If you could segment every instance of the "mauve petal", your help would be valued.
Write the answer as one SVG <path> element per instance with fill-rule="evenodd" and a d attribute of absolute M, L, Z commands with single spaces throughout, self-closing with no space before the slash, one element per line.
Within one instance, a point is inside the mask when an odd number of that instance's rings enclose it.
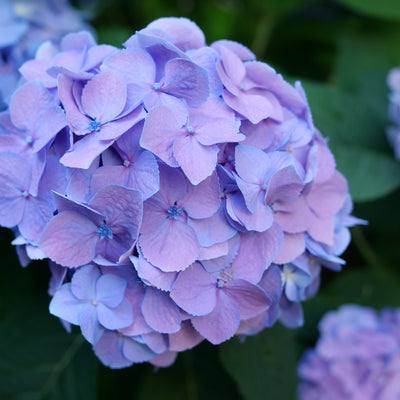
<path fill-rule="evenodd" d="M 227 241 L 228 247 L 228 251 L 226 255 L 220 256 L 216 258 L 208 260 L 201 260 L 201 263 L 205 269 L 209 272 L 216 272 L 222 269 L 232 265 L 234 259 L 237 255 L 239 250 L 240 240 L 239 232 L 237 234 Z"/>
<path fill-rule="evenodd" d="M 59 288 L 55 293 L 50 303 L 49 308 L 50 313 L 58 317 L 75 325 L 79 325 L 79 317 L 83 310 L 88 306 L 86 301 L 80 301 L 72 294 L 71 289 L 71 283 L 67 283 L 59 287 Z"/>
<path fill-rule="evenodd" d="M 264 311 L 270 306 L 271 302 L 270 298 L 265 293 L 262 289 L 242 279 L 235 279 L 225 284 L 222 289 L 236 304 L 239 310 L 241 319 L 248 319 L 254 317 Z"/>
<path fill-rule="evenodd" d="M 23 217 L 18 226 L 20 232 L 27 240 L 38 243 L 43 232 L 47 224 L 53 216 L 53 213 L 55 209 L 52 199 L 52 194 L 49 193 L 47 198 L 37 197 L 28 197 L 25 203 L 25 208 Z"/>
<path fill-rule="evenodd" d="M 165 107 L 158 107 L 149 112 L 145 122 L 142 135 L 140 141 L 140 145 L 145 149 L 149 150 L 162 159 L 164 162 L 173 167 L 177 167 L 178 164 L 173 154 L 173 144 L 177 137 L 182 136 L 184 132 L 180 129 L 172 110 Z"/>
<path fill-rule="evenodd" d="M 278 201 L 287 202 L 292 201 L 299 197 L 304 186 L 304 185 L 297 173 L 294 166 L 289 166 L 278 171 L 273 175 L 268 185 L 266 196 L 266 200 L 267 204 Z"/>
<path fill-rule="evenodd" d="M 177 272 L 164 272 L 159 269 L 148 262 L 141 255 L 138 259 L 132 256 L 131 255 L 130 259 L 134 266 L 139 276 L 143 281 L 147 285 L 155 287 L 162 290 L 169 291 L 177 275 Z"/>
<path fill-rule="evenodd" d="M 123 346 L 122 350 L 124 355 L 127 359 L 132 361 L 135 363 L 139 363 L 143 362 L 148 361 L 155 358 L 156 354 L 146 345 L 138 342 L 132 338 L 125 337 L 123 342 Z"/>
<path fill-rule="evenodd" d="M 339 212 L 343 205 L 348 192 L 348 187 L 346 179 L 336 170 L 329 180 L 323 183 L 314 185 L 311 191 L 306 198 L 307 202 L 310 207 L 319 217 L 324 218 L 330 217 Z"/>
<path fill-rule="evenodd" d="M 266 153 L 255 147 L 241 144 L 235 147 L 235 165 L 237 173 L 244 181 L 258 185 L 265 183 L 265 179 L 271 167 L 271 153 Z M 249 168 L 249 166 L 253 166 L 255 168 Z"/>
<path fill-rule="evenodd" d="M 167 367 L 174 363 L 175 360 L 177 356 L 177 352 L 169 351 L 165 351 L 165 352 L 159 355 L 150 361 L 150 363 L 157 367 Z"/>
<path fill-rule="evenodd" d="M 193 185 L 197 185 L 212 174 L 214 172 L 217 161 L 217 155 L 219 151 L 219 147 L 215 145 L 209 146 L 204 146 L 199 143 L 194 136 L 190 135 L 177 138 L 173 143 L 173 155 L 185 174 Z"/>
<path fill-rule="evenodd" d="M 103 140 L 101 141 L 115 139 L 119 138 L 122 134 L 126 132 L 137 123 L 145 118 L 146 113 L 143 107 L 139 106 L 134 109 L 130 112 L 123 116 L 115 120 L 109 122 L 105 124 L 100 127 L 98 132 L 95 132 L 97 140 Z"/>
<path fill-rule="evenodd" d="M 71 151 L 68 151 L 61 157 L 60 162 L 67 167 L 76 168 L 80 168 L 87 169 L 99 155 L 114 143 L 114 140 L 98 140 L 93 133 L 85 136 L 81 139 L 79 141 L 75 142 Z"/>
<path fill-rule="evenodd" d="M 210 217 L 214 215 L 218 209 L 220 204 L 220 191 L 218 178 L 215 172 L 212 175 L 208 177 L 200 183 L 195 185 L 188 184 L 186 193 L 183 199 L 178 204 L 183 206 L 189 217 L 197 219 L 202 219 Z"/>
<path fill-rule="evenodd" d="M 244 199 L 241 193 L 236 193 L 231 196 L 227 197 L 226 204 L 226 208 L 229 215 L 234 221 L 238 222 L 248 230 L 262 232 L 270 228 L 274 222 L 273 213 L 270 207 L 264 204 L 261 199 L 257 202 L 253 212 L 250 212 L 246 206 Z"/>
<path fill-rule="evenodd" d="M 282 296 L 279 306 L 279 319 L 281 323 L 285 326 L 289 328 L 296 328 L 301 327 L 304 323 L 304 317 L 302 307 L 299 302 L 291 302 L 284 296 Z"/>
<path fill-rule="evenodd" d="M 65 110 L 68 124 L 72 131 L 80 135 L 87 133 L 90 120 L 87 116 L 83 115 L 76 103 L 75 98 L 73 92 L 74 85 L 74 81 L 68 77 L 64 75 L 59 75 L 58 80 L 58 94 L 60 98 L 62 104 Z"/>
<path fill-rule="evenodd" d="M 26 195 L 27 197 L 31 178 L 31 170 L 28 162 L 21 156 L 17 154 L 5 152 L 0 152 L 0 225 L 11 228 L 17 225 L 21 220 L 23 216 L 26 202 Z"/>
<path fill-rule="evenodd" d="M 196 235 L 191 227 L 179 221 L 172 219 L 166 219 L 158 230 L 149 233 L 143 234 L 139 238 L 139 245 L 145 258 L 150 262 L 165 272 L 180 271 L 185 269 L 197 259 L 199 252 L 199 246 Z"/>
<path fill-rule="evenodd" d="M 283 231 L 290 233 L 297 233 L 306 231 L 310 227 L 313 218 L 312 213 L 307 205 L 303 196 L 291 202 L 283 203 L 274 203 L 273 208 L 275 213 L 274 215 L 274 219 L 281 227 Z"/>
<path fill-rule="evenodd" d="M 184 51 L 205 46 L 205 38 L 203 33 L 195 23 L 186 18 L 181 18 L 169 17 L 167 18 L 160 18 L 150 23 L 145 29 L 157 29 L 168 32 L 173 38 L 174 45 Z"/>
<path fill-rule="evenodd" d="M 87 218 L 92 221 L 95 225 L 100 226 L 105 218 L 104 215 L 84 204 L 70 199 L 70 198 L 55 192 L 53 192 L 56 207 L 59 213 L 66 211 L 72 211 L 77 213 Z"/>
<path fill-rule="evenodd" d="M 333 216 L 329 218 L 319 218 L 312 214 L 311 225 L 307 231 L 314 240 L 321 242 L 330 246 L 334 246 L 335 226 L 335 219 Z"/>
<path fill-rule="evenodd" d="M 196 234 L 200 246 L 207 247 L 211 246 L 217 243 L 221 243 L 233 237 L 237 232 L 227 221 L 222 207 L 220 207 L 218 211 L 212 216 L 208 218 L 202 219 L 188 219 L 188 224 L 192 227 Z"/>
<path fill-rule="evenodd" d="M 173 333 L 179 331 L 181 319 L 179 311 L 177 306 L 171 299 L 167 293 L 154 288 L 148 287 L 146 289 L 142 304 L 142 313 L 148 325 L 155 330 L 162 333 Z"/>
<path fill-rule="evenodd" d="M 133 321 L 133 312 L 132 307 L 129 301 L 125 297 L 118 306 L 113 308 L 109 308 L 101 303 L 97 304 L 97 313 L 99 322 L 106 328 L 111 330 L 116 329 L 124 328 L 129 326 Z"/>
<path fill-rule="evenodd" d="M 10 113 L 13 124 L 20 129 L 29 131 L 30 132 L 35 132 L 37 127 L 36 124 L 42 113 L 48 109 L 52 109 L 56 105 L 53 98 L 49 92 L 40 82 L 35 80 L 36 81 L 30 81 L 26 83 L 17 90 L 12 97 L 10 103 Z M 56 125 L 58 120 L 56 112 L 55 117 Z M 59 131 L 65 124 L 58 129 Z M 61 109 L 58 110 L 62 113 Z"/>
<path fill-rule="evenodd" d="M 139 292 L 127 289 L 125 297 L 130 301 L 132 307 L 133 321 L 128 327 L 119 330 L 125 335 L 130 336 L 143 335 L 141 334 L 152 332 L 152 328 L 149 327 L 144 318 L 141 309 L 142 302 L 143 300 L 144 288 L 140 288 Z"/>
<path fill-rule="evenodd" d="M 264 273 L 262 278 L 258 285 L 258 286 L 262 288 L 274 303 L 278 303 L 279 300 L 282 294 L 283 289 L 283 285 L 281 271 L 277 265 L 271 264 Z"/>
<path fill-rule="evenodd" d="M 305 240 L 304 233 L 288 234 L 284 233 L 282 245 L 280 251 L 273 261 L 277 264 L 282 264 L 291 262 L 305 251 Z"/>
<path fill-rule="evenodd" d="M 246 118 L 254 124 L 258 123 L 262 120 L 270 117 L 273 112 L 273 108 L 271 103 L 266 97 L 255 94 L 249 94 L 245 92 L 240 92 L 239 96 L 235 96 L 225 90 L 223 92 L 223 98 L 228 106 Z"/>
<path fill-rule="evenodd" d="M 97 121 L 103 124 L 113 120 L 121 113 L 125 105 L 127 97 L 127 92 L 125 80 L 115 73 L 109 70 L 103 71 L 87 82 L 82 92 L 82 106 L 85 113 L 86 114 Z"/>
<path fill-rule="evenodd" d="M 270 264 L 280 249 L 283 241 L 282 231 L 275 223 L 270 229 L 264 232 L 247 232 L 240 235 L 240 246 L 238 254 L 234 261 L 234 277 L 244 279 L 256 285 L 260 280 L 263 273 Z"/>
<path fill-rule="evenodd" d="M 134 242 L 138 235 L 143 213 L 143 209 L 142 196 L 140 192 L 136 190 L 128 189 L 124 187 L 116 185 L 109 185 L 99 191 L 90 202 L 89 206 L 99 211 L 106 216 L 107 225 L 111 226 L 115 235 L 122 234 L 127 235 L 131 238 L 131 242 Z"/>
<path fill-rule="evenodd" d="M 189 106 L 195 107 L 205 102 L 209 95 L 208 80 L 208 75 L 206 70 L 193 62 L 188 60 L 175 58 L 167 62 L 165 69 L 165 83 L 162 88 L 163 92 L 171 94 L 186 101 Z"/>
<path fill-rule="evenodd" d="M 125 343 L 126 338 L 122 337 L 118 332 L 114 331 L 106 331 L 99 340 L 96 344 L 93 349 L 96 355 L 100 360 L 103 364 L 111 368 L 123 368 L 128 367 L 132 365 L 132 361 L 126 358 L 122 352 L 122 348 Z"/>
<path fill-rule="evenodd" d="M 195 329 L 205 338 L 213 344 L 219 344 L 231 338 L 235 333 L 239 326 L 240 320 L 240 313 L 235 301 L 226 294 L 220 288 L 217 292 L 217 304 L 212 312 L 203 316 L 197 316 L 192 318 L 192 323 Z"/>
<path fill-rule="evenodd" d="M 170 296 L 175 302 L 181 308 L 192 315 L 205 315 L 210 313 L 214 308 L 216 304 L 216 292 L 217 288 L 215 278 L 207 272 L 204 269 L 200 264 L 196 262 L 189 267 L 184 271 L 180 272 L 171 289 Z"/>
<path fill-rule="evenodd" d="M 199 260 L 208 260 L 220 257 L 226 256 L 228 253 L 229 246 L 228 245 L 228 241 L 224 241 L 226 242 L 219 243 L 206 247 L 200 247 L 200 251 Z"/>
<path fill-rule="evenodd" d="M 152 84 L 154 83 L 156 68 L 154 61 L 146 50 L 139 48 L 130 48 L 121 50 L 107 58 L 104 62 L 104 65 L 108 67 L 113 71 L 118 72 L 119 75 L 124 77 L 128 84 L 134 84 L 142 86 L 145 90 L 149 91 Z"/>
<path fill-rule="evenodd" d="M 71 281 L 71 291 L 74 296 L 78 299 L 83 300 L 89 300 L 90 302 L 96 298 L 96 281 L 100 278 L 101 274 L 98 268 L 93 265 L 86 265 L 76 271 Z"/>
<path fill-rule="evenodd" d="M 226 75 L 232 82 L 234 85 L 239 87 L 241 83 L 245 77 L 245 68 L 243 63 L 241 59 L 232 51 L 228 48 L 224 46 L 220 46 L 219 48 L 222 59 L 223 68 Z"/>
<path fill-rule="evenodd" d="M 104 327 L 100 324 L 97 318 L 97 314 L 95 306 L 88 305 L 81 313 L 79 317 L 79 324 L 81 328 L 82 333 L 86 340 L 93 345 L 97 343 L 105 331 Z"/>
<path fill-rule="evenodd" d="M 190 349 L 194 347 L 198 344 L 204 339 L 193 327 L 190 321 L 183 321 L 181 324 L 181 329 L 177 332 L 169 335 L 169 349 L 172 351 L 178 351 L 178 352 Z"/>
<path fill-rule="evenodd" d="M 317 142 L 318 146 L 316 152 L 317 163 L 318 167 L 317 174 L 315 181 L 316 183 L 320 183 L 328 181 L 332 176 L 335 171 L 336 163 L 334 157 L 332 153 L 328 147 L 325 142 Z"/>
<path fill-rule="evenodd" d="M 127 284 L 126 280 L 116 275 L 110 274 L 105 274 L 100 276 L 96 284 L 96 300 L 104 304 L 110 308 L 114 308 L 118 306 L 122 301 L 124 297 L 125 291 Z"/>
<path fill-rule="evenodd" d="M 85 217 L 75 212 L 70 211 L 66 211 L 57 215 L 49 222 L 40 239 L 39 246 L 48 257 L 59 264 L 69 267 L 76 267 L 87 264 L 92 261 L 95 255 L 95 249 L 98 238 L 96 234 L 96 225 L 91 221 Z"/>

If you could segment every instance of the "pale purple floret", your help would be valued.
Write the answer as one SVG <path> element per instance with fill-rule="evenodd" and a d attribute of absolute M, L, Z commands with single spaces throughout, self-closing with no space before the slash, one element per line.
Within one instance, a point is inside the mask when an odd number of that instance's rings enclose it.
<path fill-rule="evenodd" d="M 190 219 L 207 219 L 217 212 L 219 205 L 219 194 L 217 178 L 215 174 L 205 180 L 201 184 L 194 186 L 187 182 L 183 174 L 180 170 L 160 165 L 160 191 L 145 202 L 144 206 L 143 221 L 138 244 L 145 258 L 151 263 L 165 272 L 184 270 L 198 258 L 200 249 L 196 233 L 189 223 Z"/>
<path fill-rule="evenodd" d="M 157 62 L 153 58 L 145 49 L 135 48 L 128 48 L 117 53 L 108 58 L 105 62 L 106 69 L 118 71 L 119 75 L 123 77 L 127 83 L 132 104 L 138 105 L 142 103 L 148 112 L 156 107 L 163 106 L 172 109 L 180 125 L 184 123 L 187 117 L 187 105 L 194 107 L 198 106 L 205 102 L 209 94 L 208 85 L 208 75 L 206 70 L 188 59 L 182 58 L 174 58 L 170 59 L 166 62 L 163 71 L 157 72 Z"/>
<path fill-rule="evenodd" d="M 198 263 L 194 263 L 184 271 L 180 272 L 171 290 L 171 296 L 178 305 L 187 312 L 195 316 L 191 318 L 193 325 L 198 332 L 212 343 L 217 344 L 222 342 L 234 335 L 239 326 L 240 320 L 250 319 L 268 308 L 271 302 L 269 298 L 262 289 L 244 280 L 235 278 L 234 264 L 215 275 L 210 274 Z"/>
<path fill-rule="evenodd" d="M 40 239 L 40 246 L 48 257 L 59 264 L 70 267 L 77 267 L 89 263 L 99 257 L 112 262 L 116 262 L 132 249 L 136 241 L 142 217 L 142 197 L 141 192 L 110 184 L 96 194 L 87 206 L 62 198 L 58 200 L 58 214 L 53 217 L 46 227 Z"/>
<path fill-rule="evenodd" d="M 59 95 L 67 116 L 68 125 L 75 134 L 84 137 L 74 143 L 72 150 L 66 152 L 60 160 L 63 164 L 69 167 L 88 168 L 95 158 L 110 146 L 120 136 L 144 117 L 142 107 L 132 109 L 127 93 L 127 87 L 123 78 L 110 70 L 106 70 L 95 76 L 84 85 L 80 81 L 75 81 L 65 75 L 59 75 Z"/>
<path fill-rule="evenodd" d="M 119 155 L 121 160 L 119 165 L 105 165 L 95 170 L 91 177 L 90 184 L 91 192 L 95 193 L 109 182 L 133 189 L 139 190 L 142 194 L 144 200 L 155 194 L 159 189 L 159 176 L 158 165 L 155 156 L 150 152 L 143 149 L 139 146 L 139 139 L 142 132 L 143 124 L 139 123 L 124 134 L 117 140 L 113 147 Z"/>
<path fill-rule="evenodd" d="M 399 398 L 400 394 L 399 372 L 400 362 L 400 342 L 399 329 L 398 310 L 384 310 L 380 316 L 372 309 L 355 305 L 344 305 L 339 310 L 330 312 L 324 316 L 320 323 L 320 337 L 315 348 L 307 351 L 301 360 L 298 369 L 301 382 L 299 388 L 299 398 L 310 400 L 316 399 L 339 400 L 343 399 L 372 400 L 390 400 Z"/>
<path fill-rule="evenodd" d="M 162 368 L 174 362 L 178 352 L 194 347 L 204 339 L 217 345 L 235 335 L 252 335 L 279 322 L 292 329 L 303 324 L 302 302 L 318 291 L 322 266 L 338 270 L 344 261 L 339 257 L 350 242 L 349 227 L 364 222 L 349 215 L 352 207 L 346 180 L 339 172 L 325 140 L 314 126 L 305 94 L 299 82 L 292 86 L 266 64 L 255 61 L 255 54 L 239 43 L 222 39 L 207 47 L 203 32 L 191 21 L 184 18 L 159 18 L 124 42 L 125 50 L 98 44 L 88 31 L 69 34 L 59 43 L 42 43 L 34 58 L 20 67 L 25 80 L 12 96 L 9 108 L 0 114 L 0 224 L 13 229 L 17 251 L 23 266 L 35 259 L 50 258 L 52 271 L 50 293 L 53 297 L 50 310 L 61 318 L 67 330 L 70 324 L 79 324 L 85 337 L 93 344 L 94 352 L 104 364 L 116 369 L 147 361 Z M 17 41 L 22 29 L 16 26 L 9 40 Z M 36 13 L 33 21 L 40 22 Z"/>
<path fill-rule="evenodd" d="M 172 167 L 180 166 L 192 184 L 196 185 L 212 174 L 217 164 L 217 155 L 219 151 L 218 143 L 237 142 L 243 140 L 244 136 L 238 133 L 239 125 L 235 119 L 234 114 L 221 101 L 211 99 L 201 106 L 194 108 L 189 108 L 189 114 L 186 123 L 182 126 L 177 120 L 173 112 L 167 108 L 155 108 L 148 116 L 143 130 L 143 134 L 140 142 L 141 146 L 151 151 Z"/>
<path fill-rule="evenodd" d="M 21 148 L 13 151 L 20 152 L 24 151 L 28 145 L 32 152 L 38 152 L 52 140 L 58 132 L 66 126 L 66 119 L 63 111 L 44 86 L 38 81 L 32 81 L 23 85 L 13 94 L 10 104 L 10 114 L 11 120 L 14 125 L 20 132 L 20 138 L 15 137 L 15 145 L 20 144 Z"/>
<path fill-rule="evenodd" d="M 106 329 L 114 330 L 128 326 L 132 323 L 133 317 L 132 307 L 124 295 L 127 284 L 125 280 L 115 275 L 109 274 L 102 275 L 99 269 L 93 265 L 87 265 L 76 271 L 70 283 L 66 283 L 57 290 L 50 304 L 50 313 L 75 325 L 79 325 L 85 338 L 92 344 L 96 344 L 104 333 Z"/>
<path fill-rule="evenodd" d="M 38 48 L 44 41 L 51 40 L 58 43 L 62 36 L 70 32 L 91 28 L 84 22 L 82 14 L 71 7 L 67 0 L 21 0 L 17 2 L 10 0 L 1 0 L 0 5 L 0 110 L 4 103 L 9 103 L 9 97 L 18 86 L 21 76 L 18 70 L 23 63 L 33 57 Z"/>
<path fill-rule="evenodd" d="M 147 361 L 149 361 L 157 356 L 148 346 L 136 338 L 122 335 L 122 334 L 116 331 L 106 331 L 99 340 L 94 347 L 94 351 L 103 364 L 111 368 L 116 369 L 128 367 L 134 363 L 141 363 Z"/>
<path fill-rule="evenodd" d="M 388 139 L 394 149 L 395 157 L 400 160 L 400 68 L 396 67 L 396 68 L 391 69 L 387 77 L 387 83 L 391 92 L 389 96 L 389 109 L 388 113 L 392 123 L 392 125 L 388 127 L 386 131 Z"/>

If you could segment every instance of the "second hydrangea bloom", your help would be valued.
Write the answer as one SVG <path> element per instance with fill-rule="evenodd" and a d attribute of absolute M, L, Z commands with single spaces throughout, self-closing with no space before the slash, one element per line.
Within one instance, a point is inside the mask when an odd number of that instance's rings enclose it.
<path fill-rule="evenodd" d="M 360 222 L 349 215 L 352 207 L 346 181 L 336 169 L 334 159 L 325 141 L 313 124 L 308 104 L 300 83 L 292 87 L 268 65 L 258 62 L 248 49 L 238 43 L 222 40 L 207 47 L 202 31 L 188 19 L 166 18 L 154 22 L 130 38 L 122 49 L 96 44 L 88 33 L 71 34 L 63 39 L 58 50 L 43 46 L 35 58 L 20 68 L 26 82 L 14 93 L 9 110 L 1 115 L 0 134 L 0 178 L 9 195 L 2 197 L 2 208 L 18 207 L 18 215 L 11 218 L 8 212 L 0 213 L 0 223 L 14 230 L 21 261 L 26 264 L 31 259 L 49 257 L 53 262 L 51 313 L 70 323 L 80 325 L 84 336 L 93 344 L 95 352 L 106 365 L 118 368 L 145 361 L 162 366 L 169 365 L 179 352 L 194 346 L 205 338 L 216 345 L 237 334 L 254 334 L 279 320 L 291 328 L 302 324 L 301 302 L 317 292 L 321 266 L 338 270 L 344 262 L 340 257 L 350 239 L 348 227 Z"/>

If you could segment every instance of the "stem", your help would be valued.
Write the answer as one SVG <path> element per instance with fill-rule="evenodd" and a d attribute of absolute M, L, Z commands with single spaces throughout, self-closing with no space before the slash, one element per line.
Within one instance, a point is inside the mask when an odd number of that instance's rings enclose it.
<path fill-rule="evenodd" d="M 71 361 L 75 356 L 81 345 L 83 344 L 84 340 L 83 336 L 79 334 L 74 340 L 63 356 L 56 364 L 52 372 L 40 391 L 40 398 L 44 397 L 51 389 L 59 378 L 64 369 L 69 365 Z"/>
<path fill-rule="evenodd" d="M 193 356 L 192 351 L 186 351 L 181 355 L 183 360 L 182 359 L 185 369 L 185 381 L 187 396 L 188 400 L 198 400 L 198 394 L 197 385 L 194 373 L 194 369 Z"/>

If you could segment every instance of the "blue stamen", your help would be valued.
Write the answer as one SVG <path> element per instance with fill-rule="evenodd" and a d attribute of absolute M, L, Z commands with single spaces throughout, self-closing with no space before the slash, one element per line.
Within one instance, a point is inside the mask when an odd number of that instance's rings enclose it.
<path fill-rule="evenodd" d="M 157 83 L 157 82 L 153 84 L 153 89 L 157 91 L 161 89 L 161 87 L 160 83 Z"/>
<path fill-rule="evenodd" d="M 113 238 L 113 231 L 111 227 L 109 227 L 104 220 L 102 226 L 97 228 L 96 232 L 100 239 L 112 240 Z"/>
<path fill-rule="evenodd" d="M 177 205 L 174 204 L 172 207 L 168 208 L 167 213 L 168 211 L 168 217 L 169 219 L 173 219 L 178 220 L 181 215 L 183 214 L 184 210 L 184 208 L 178 208 Z"/>
<path fill-rule="evenodd" d="M 97 121 L 96 120 L 95 118 L 94 120 L 89 123 L 89 128 L 88 128 L 91 132 L 95 131 L 99 131 L 100 129 L 101 123 Z"/>

